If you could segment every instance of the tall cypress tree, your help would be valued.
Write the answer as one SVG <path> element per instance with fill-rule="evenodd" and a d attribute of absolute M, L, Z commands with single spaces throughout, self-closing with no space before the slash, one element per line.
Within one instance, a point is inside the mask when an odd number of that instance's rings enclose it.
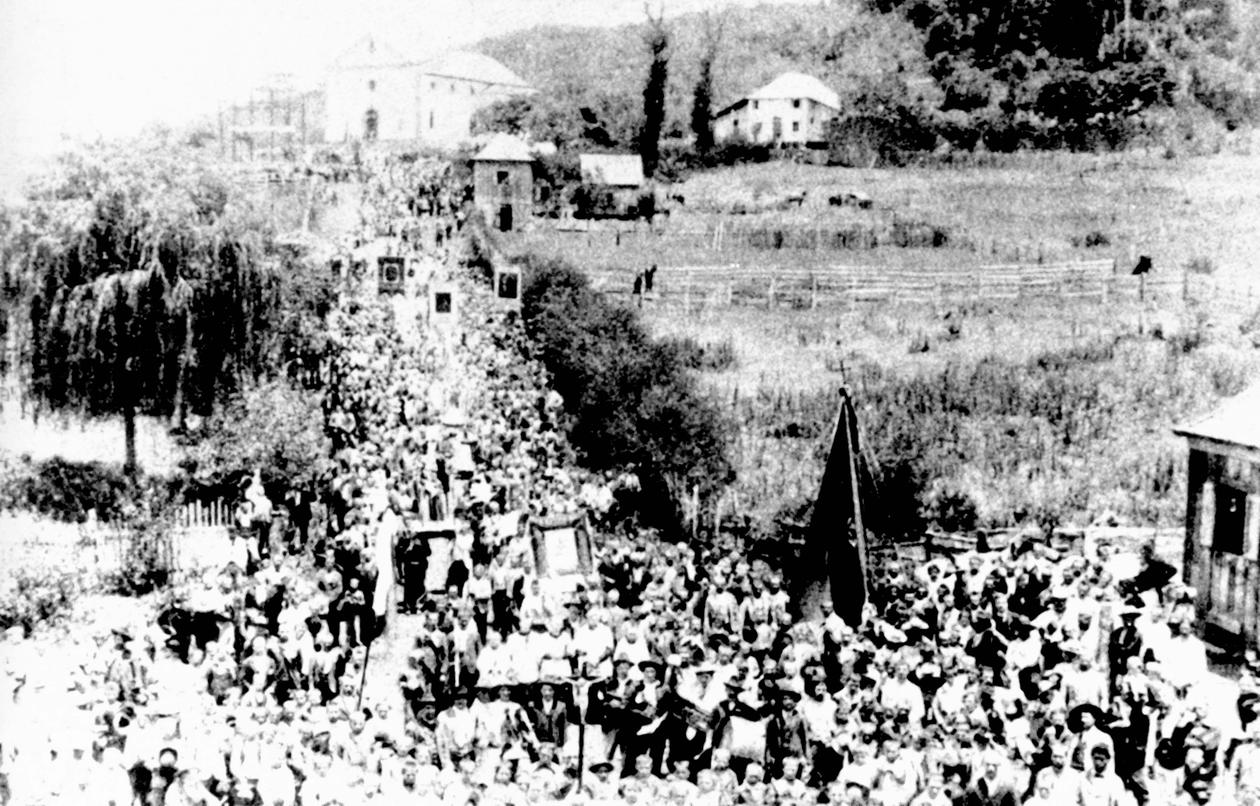
<path fill-rule="evenodd" d="M 643 96 L 644 102 L 644 122 L 640 132 L 639 143 L 645 174 L 649 178 L 654 175 L 659 163 L 660 150 L 659 141 L 664 126 L 665 110 L 665 94 L 668 75 L 669 49 L 669 35 L 664 23 L 663 9 L 654 17 L 647 8 L 648 28 L 644 38 L 653 59 L 652 60 Z"/>
<path fill-rule="evenodd" d="M 714 144 L 714 137 L 712 125 L 712 95 L 713 69 L 722 32 L 721 25 L 706 11 L 703 17 L 705 38 L 699 66 L 699 74 L 693 92 L 693 102 L 691 114 L 691 126 L 695 139 L 696 152 L 703 158 L 707 158 L 712 151 Z"/>

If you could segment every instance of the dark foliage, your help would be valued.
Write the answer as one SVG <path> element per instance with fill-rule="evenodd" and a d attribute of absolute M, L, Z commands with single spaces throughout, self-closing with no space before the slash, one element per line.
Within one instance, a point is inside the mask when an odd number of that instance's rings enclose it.
<path fill-rule="evenodd" d="M 1172 105 L 1183 65 L 1191 65 L 1192 93 L 1223 118 L 1238 120 L 1252 111 L 1233 76 L 1211 69 L 1204 61 L 1213 47 L 1225 47 L 1238 36 L 1230 21 L 1228 4 L 1214 1 L 1176 4 L 1160 0 L 1037 0 L 1033 2 L 980 3 L 975 0 L 870 0 L 869 5 L 881 11 L 901 13 L 925 34 L 925 56 L 930 60 L 932 76 L 945 93 L 937 113 L 946 113 L 939 133 L 957 147 L 971 148 L 981 142 L 991 150 L 1006 151 L 1018 147 L 1063 147 L 1086 150 L 1122 147 L 1143 129 L 1139 119 L 1146 110 Z"/>
<path fill-rule="evenodd" d="M 664 25 L 663 16 L 653 17 L 649 16 L 649 27 L 644 38 L 652 57 L 643 96 L 643 123 L 639 137 L 639 150 L 643 159 L 644 173 L 648 178 L 654 176 L 659 162 L 660 141 L 665 121 L 665 97 L 669 64 L 669 33 Z"/>
<path fill-rule="evenodd" d="M 105 522 L 116 522 L 122 519 L 136 495 L 136 487 L 118 467 L 92 463 L 69 462 L 59 458 L 36 462 L 23 458 L 7 462 L 3 470 L 3 507 L 33 511 L 60 521 L 74 523 L 83 522 L 89 510 L 95 509 L 98 520 Z"/>
<path fill-rule="evenodd" d="M 328 272 L 309 270 L 299 254 L 275 246 L 275 219 L 262 204 L 249 204 L 243 190 L 213 170 L 168 156 L 137 162 L 121 155 L 93 154 L 63 159 L 56 179 L 32 193 L 21 235 L 6 239 L 6 314 L 25 319 L 30 341 L 19 352 L 30 368 L 30 390 L 42 404 L 96 416 L 122 414 L 130 427 L 136 414 L 170 415 L 207 414 L 248 381 L 285 366 L 309 382 L 323 348 L 319 321 L 331 305 L 332 291 Z M 133 462 L 133 444 L 128 436 L 128 468 Z"/>
<path fill-rule="evenodd" d="M 726 424 L 713 404 L 699 392 L 694 377 L 686 371 L 683 353 L 676 343 L 655 341 L 648 335 L 633 309 L 610 304 L 590 287 L 582 272 L 559 261 L 527 260 L 521 314 L 537 355 L 551 374 L 553 387 L 562 395 L 573 421 L 570 437 L 587 466 L 597 469 L 636 466 L 647 498 L 645 511 L 651 521 L 667 527 L 678 525 L 677 502 L 696 484 L 706 493 L 726 483 L 732 471 L 726 452 Z"/>
<path fill-rule="evenodd" d="M 707 12 L 703 18 L 705 22 L 705 40 L 700 58 L 698 74 L 692 95 L 691 122 L 691 129 L 694 139 L 694 149 L 700 159 L 705 161 L 710 155 L 714 146 L 714 136 L 712 123 L 714 79 L 714 64 L 717 58 L 722 29 L 720 23 L 715 21 Z"/>

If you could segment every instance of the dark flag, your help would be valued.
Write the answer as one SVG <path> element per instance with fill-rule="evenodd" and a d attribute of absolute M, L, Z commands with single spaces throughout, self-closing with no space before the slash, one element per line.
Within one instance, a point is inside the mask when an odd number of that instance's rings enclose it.
<path fill-rule="evenodd" d="M 863 490 L 869 490 L 870 478 L 864 467 L 860 450 L 855 412 L 847 390 L 842 390 L 840 410 L 832 444 L 805 539 L 803 572 L 805 612 L 817 611 L 825 596 L 830 598 L 837 614 L 852 626 L 859 626 L 867 592 L 867 529 L 870 522 L 865 519 Z"/>

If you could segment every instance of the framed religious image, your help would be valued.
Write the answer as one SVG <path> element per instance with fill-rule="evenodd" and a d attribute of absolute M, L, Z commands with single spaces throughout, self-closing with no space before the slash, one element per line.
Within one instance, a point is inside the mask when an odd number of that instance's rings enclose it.
<path fill-rule="evenodd" d="M 590 532 L 585 512 L 573 513 L 532 519 L 530 523 L 530 533 L 535 562 L 539 576 L 554 577 L 591 574 L 593 567 Z"/>
<path fill-rule="evenodd" d="M 401 536 L 395 548 L 395 562 L 404 573 L 399 579 L 405 579 L 405 571 L 401 566 L 406 557 L 402 556 L 402 550 L 415 541 L 423 541 L 426 545 L 426 549 L 423 553 L 425 560 L 424 567 L 422 572 L 426 590 L 437 592 L 445 592 L 447 578 L 453 558 L 456 530 L 451 522 L 436 523 L 419 518 L 405 519 L 405 535 Z"/>
<path fill-rule="evenodd" d="M 502 301 L 519 302 L 520 294 L 520 270 L 514 267 L 496 268 L 495 281 L 495 290 L 497 298 Z"/>
<path fill-rule="evenodd" d="M 454 283 L 442 282 L 430 285 L 428 295 L 429 299 L 428 312 L 430 324 L 437 326 L 443 326 L 458 319 L 459 297 L 458 288 Z"/>
<path fill-rule="evenodd" d="M 404 289 L 406 266 L 405 258 L 398 256 L 384 256 L 378 258 L 378 292 L 383 293 L 402 293 Z"/>

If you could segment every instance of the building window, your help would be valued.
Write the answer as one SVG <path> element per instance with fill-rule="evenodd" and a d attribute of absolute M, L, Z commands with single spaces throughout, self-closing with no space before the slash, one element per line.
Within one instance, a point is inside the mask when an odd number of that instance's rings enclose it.
<path fill-rule="evenodd" d="M 753 109 L 759 109 L 759 101 L 754 100 L 753 103 Z"/>
<path fill-rule="evenodd" d="M 432 129 L 434 128 L 434 111 L 431 110 L 429 116 L 429 128 Z"/>
<path fill-rule="evenodd" d="M 368 80 L 368 91 L 374 91 L 376 87 L 376 82 L 373 80 Z"/>
<path fill-rule="evenodd" d="M 1213 551 L 1239 555 L 1244 553 L 1246 528 L 1246 495 L 1244 491 L 1222 484 L 1217 484 L 1215 488 L 1215 508 L 1213 538 Z"/>
<path fill-rule="evenodd" d="M 734 128 L 738 129 L 739 125 L 739 120 L 734 118 L 733 123 L 733 128 Z"/>
<path fill-rule="evenodd" d="M 499 185 L 506 185 L 509 180 L 509 172 L 505 170 L 497 171 L 496 180 Z"/>
<path fill-rule="evenodd" d="M 436 82 L 431 80 L 430 85 L 430 89 L 435 91 L 436 87 Z"/>
<path fill-rule="evenodd" d="M 801 103 L 799 99 L 793 99 L 792 104 L 793 108 L 796 109 L 800 108 L 800 103 Z"/>
<path fill-rule="evenodd" d="M 800 125 L 799 121 L 792 121 L 792 131 L 795 133 L 800 131 Z"/>

